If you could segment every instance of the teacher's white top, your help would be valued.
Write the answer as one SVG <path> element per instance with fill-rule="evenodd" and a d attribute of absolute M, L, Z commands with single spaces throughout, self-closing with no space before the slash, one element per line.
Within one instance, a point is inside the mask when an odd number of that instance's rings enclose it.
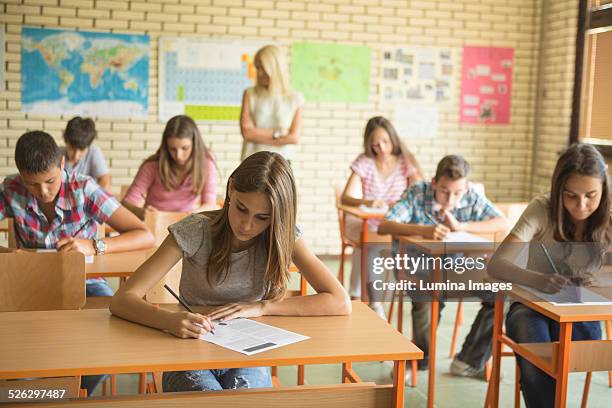
<path fill-rule="evenodd" d="M 283 95 L 272 95 L 268 93 L 255 93 L 255 87 L 250 87 L 246 91 L 249 102 L 249 112 L 257 128 L 289 129 L 296 112 L 304 104 L 304 98 L 301 92 L 293 92 Z M 275 146 L 250 142 L 244 142 L 242 150 L 242 160 L 254 153 L 261 151 L 272 151 L 281 154 L 285 159 L 290 160 L 294 159 L 295 149 L 295 145 L 291 144 L 280 146 Z"/>

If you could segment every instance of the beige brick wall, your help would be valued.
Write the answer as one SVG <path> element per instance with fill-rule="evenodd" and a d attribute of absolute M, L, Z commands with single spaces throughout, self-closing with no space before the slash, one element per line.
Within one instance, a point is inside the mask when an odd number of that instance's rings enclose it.
<path fill-rule="evenodd" d="M 13 149 L 17 138 L 28 129 L 44 129 L 59 140 L 67 117 L 43 117 L 20 113 L 20 31 L 23 24 L 51 28 L 56 27 L 143 34 L 151 35 L 151 51 L 149 117 L 143 121 L 97 120 L 100 145 L 110 163 L 114 190 L 131 181 L 142 159 L 155 150 L 158 145 L 163 127 L 157 118 L 157 39 L 163 35 L 197 36 L 203 38 L 250 39 L 275 42 L 288 52 L 291 42 L 307 40 L 367 45 L 372 49 L 370 101 L 367 105 L 335 103 L 307 103 L 304 110 L 304 127 L 294 168 L 299 186 L 299 221 L 305 228 L 307 239 L 318 254 L 339 253 L 338 230 L 332 188 L 335 183 L 345 184 L 350 161 L 360 152 L 361 133 L 367 119 L 378 113 L 392 118 L 393 113 L 378 102 L 379 52 L 386 45 L 444 46 L 460 50 L 463 45 L 491 45 L 515 48 L 515 57 L 511 124 L 506 126 L 467 126 L 458 124 L 458 91 L 456 103 L 441 110 L 438 140 L 411 140 L 409 135 L 403 135 L 430 177 L 440 156 L 450 153 L 463 154 L 474 166 L 474 178 L 485 183 L 488 195 L 499 201 L 523 200 L 528 196 L 532 147 L 540 2 L 532 0 L 451 0 L 429 1 L 405 0 L 321 0 L 310 1 L 250 0 L 160 0 L 138 1 L 82 0 L 0 0 L 0 22 L 7 26 L 7 91 L 0 93 L 0 177 L 14 172 Z M 241 140 L 238 124 L 201 122 L 201 131 L 218 158 L 223 184 L 229 173 L 238 163 Z M 569 41 L 564 35 L 556 52 L 562 53 Z M 555 90 L 550 99 L 565 97 L 564 91 Z M 562 65 L 571 59 L 566 55 L 559 55 Z M 551 122 L 558 112 L 552 107 Z"/>
<path fill-rule="evenodd" d="M 572 109 L 573 86 L 575 63 L 575 42 L 577 29 L 578 7 L 578 0 L 564 0 L 558 1 L 544 0 L 542 8 L 544 17 L 541 27 L 542 36 L 541 49 L 541 76 L 537 93 L 538 113 L 537 124 L 535 134 L 533 159 L 536 164 L 532 170 L 533 176 L 531 195 L 536 195 L 550 191 L 550 180 L 559 152 L 568 146 Z"/>

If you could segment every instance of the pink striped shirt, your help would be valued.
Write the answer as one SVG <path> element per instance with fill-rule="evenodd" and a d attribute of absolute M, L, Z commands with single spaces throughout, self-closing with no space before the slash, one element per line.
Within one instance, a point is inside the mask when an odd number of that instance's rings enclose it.
<path fill-rule="evenodd" d="M 408 177 L 413 176 L 416 172 L 416 168 L 410 164 L 402 157 L 400 164 L 391 175 L 386 178 L 382 178 L 376 167 L 375 159 L 369 157 L 362 153 L 355 159 L 351 165 L 351 169 L 361 178 L 362 186 L 363 198 L 367 200 L 381 200 L 389 203 L 398 201 L 404 191 L 408 186 Z"/>
<path fill-rule="evenodd" d="M 142 165 L 127 192 L 124 200 L 129 203 L 136 206 L 143 206 L 150 205 L 161 211 L 189 211 L 204 203 L 209 204 L 215 203 L 216 199 L 217 171 L 213 156 L 207 156 L 205 170 L 206 177 L 204 186 L 200 196 L 194 195 L 192 191 L 192 178 L 189 174 L 184 180 L 178 189 L 170 191 L 166 190 L 159 176 L 159 161 L 150 161 Z"/>

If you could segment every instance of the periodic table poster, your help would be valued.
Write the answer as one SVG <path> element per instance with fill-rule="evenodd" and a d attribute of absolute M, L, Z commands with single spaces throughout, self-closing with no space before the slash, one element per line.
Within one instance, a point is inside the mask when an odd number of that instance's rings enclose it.
<path fill-rule="evenodd" d="M 510 120 L 511 92 L 513 63 L 513 48 L 465 46 L 463 52 L 462 82 L 460 106 L 460 122 L 476 124 L 508 124 Z"/>
<path fill-rule="evenodd" d="M 256 72 L 254 65 L 254 55 L 265 43 L 229 40 L 209 40 L 196 38 L 160 37 L 159 60 L 159 118 L 163 123 L 173 116 L 180 114 L 190 115 L 194 120 L 239 120 L 243 91 L 255 84 Z"/>

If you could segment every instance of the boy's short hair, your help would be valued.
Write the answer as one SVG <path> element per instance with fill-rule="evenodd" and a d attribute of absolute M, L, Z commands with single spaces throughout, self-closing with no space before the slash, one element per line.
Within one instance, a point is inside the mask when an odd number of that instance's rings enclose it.
<path fill-rule="evenodd" d="M 61 162 L 62 153 L 55 141 L 49 134 L 43 131 L 31 131 L 25 133 L 18 139 L 15 150 L 15 159 L 16 165 L 19 171 L 31 174 L 36 174 L 44 172 L 55 166 L 59 167 Z"/>
<path fill-rule="evenodd" d="M 64 140 L 72 147 L 78 149 L 84 149 L 90 146 L 97 134 L 94 121 L 90 118 L 82 118 L 78 116 L 71 119 L 67 124 L 64 134 Z"/>
<path fill-rule="evenodd" d="M 445 176 L 452 180 L 452 181 L 468 177 L 470 172 L 470 167 L 468 163 L 462 156 L 456 155 L 447 155 L 438 163 L 435 175 L 435 180 L 437 181 L 443 176 Z"/>

